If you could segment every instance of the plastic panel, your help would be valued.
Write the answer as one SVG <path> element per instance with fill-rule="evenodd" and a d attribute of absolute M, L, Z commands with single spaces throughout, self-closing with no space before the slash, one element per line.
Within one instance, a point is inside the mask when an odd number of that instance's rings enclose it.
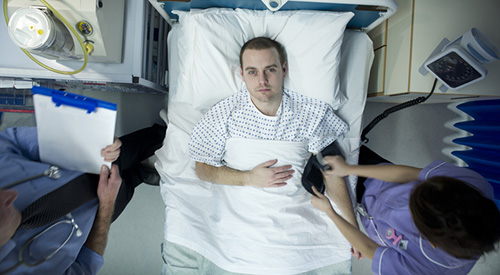
<path fill-rule="evenodd" d="M 468 164 L 469 168 L 477 172 L 487 179 L 494 188 L 495 198 L 495 202 L 500 209 L 500 144 L 499 140 L 500 132 L 500 118 L 499 114 L 500 106 L 500 100 L 485 100 L 481 101 L 471 101 L 458 105 L 457 108 L 471 116 L 475 120 L 456 123 L 454 126 L 472 134 L 472 136 L 454 139 L 453 142 L 459 144 L 471 147 L 471 150 L 461 151 L 455 151 L 451 153 L 460 158 Z"/>

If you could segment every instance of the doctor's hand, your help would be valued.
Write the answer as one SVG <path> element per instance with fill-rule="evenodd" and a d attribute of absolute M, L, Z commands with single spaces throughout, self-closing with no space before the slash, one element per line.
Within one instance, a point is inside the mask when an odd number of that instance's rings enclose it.
<path fill-rule="evenodd" d="M 91 229 L 84 245 L 98 254 L 102 256 L 104 252 L 107 242 L 109 230 L 114 210 L 114 206 L 121 184 L 122 180 L 119 174 L 118 166 L 113 164 L 110 170 L 106 165 L 102 165 L 99 180 L 97 191 L 99 202 L 98 210 Z"/>
<path fill-rule="evenodd" d="M 325 176 L 333 176 L 344 177 L 349 175 L 349 171 L 348 170 L 350 166 L 349 166 L 341 156 L 325 156 L 324 159 L 328 164 L 331 168 L 331 169 L 324 171 Z"/>
<path fill-rule="evenodd" d="M 257 187 L 261 188 L 272 187 L 281 187 L 287 185 L 286 181 L 292 178 L 292 174 L 296 171 L 290 169 L 293 167 L 290 165 L 286 165 L 275 167 L 270 167 L 277 163 L 277 159 L 271 160 L 258 165 L 248 172 L 248 176 L 245 185 Z"/>
<path fill-rule="evenodd" d="M 115 138 L 113 144 L 107 146 L 101 150 L 101 156 L 104 157 L 104 160 L 110 162 L 114 162 L 119 157 L 120 153 L 120 148 L 122 144 L 122 143 L 119 138 Z"/>
<path fill-rule="evenodd" d="M 119 173 L 117 164 L 112 166 L 110 170 L 106 165 L 102 165 L 99 180 L 97 191 L 97 195 L 100 203 L 100 208 L 106 208 L 112 215 L 112 211 L 122 180 Z"/>

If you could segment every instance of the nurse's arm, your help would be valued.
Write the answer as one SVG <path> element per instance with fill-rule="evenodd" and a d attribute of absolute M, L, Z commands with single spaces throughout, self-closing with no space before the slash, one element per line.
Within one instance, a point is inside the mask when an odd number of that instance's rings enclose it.
<path fill-rule="evenodd" d="M 353 205 L 344 179 L 336 176 L 325 176 L 326 184 L 326 190 L 328 194 L 332 200 L 339 208 L 344 218 L 351 224 L 356 227 L 358 227 L 358 224 L 354 214 Z"/>
<path fill-rule="evenodd" d="M 361 254 L 370 259 L 373 259 L 376 250 L 379 246 L 361 231 L 343 218 L 335 212 L 330 203 L 329 199 L 319 192 L 313 187 L 316 196 L 312 196 L 311 202 L 313 206 L 326 213 L 328 216 L 335 224 L 339 230 L 349 242 L 352 246 L 356 248 Z"/>
<path fill-rule="evenodd" d="M 422 169 L 409 166 L 388 164 L 374 165 L 348 165 L 342 157 L 338 156 L 325 156 L 324 158 L 332 169 L 325 172 L 328 175 L 333 175 L 343 177 L 350 175 L 376 179 L 388 182 L 401 183 L 406 183 L 411 181 L 418 180 L 418 175 Z"/>

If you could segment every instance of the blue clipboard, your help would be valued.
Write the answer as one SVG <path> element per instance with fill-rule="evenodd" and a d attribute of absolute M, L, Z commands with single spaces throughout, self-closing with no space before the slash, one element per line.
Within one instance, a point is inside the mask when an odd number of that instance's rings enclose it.
<path fill-rule="evenodd" d="M 113 143 L 115 130 L 117 105 L 113 103 L 49 88 L 34 86 L 31 90 L 33 94 L 40 156 L 41 161 L 66 169 L 90 173 L 99 174 L 102 165 L 112 166 L 110 162 L 105 162 L 100 153 L 101 149 Z"/>

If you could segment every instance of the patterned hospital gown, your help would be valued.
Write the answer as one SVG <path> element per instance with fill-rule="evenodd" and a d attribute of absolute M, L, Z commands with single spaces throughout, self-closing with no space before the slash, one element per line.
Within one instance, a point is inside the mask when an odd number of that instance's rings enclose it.
<path fill-rule="evenodd" d="M 317 153 L 338 138 L 342 138 L 348 130 L 348 125 L 334 114 L 333 110 L 327 103 L 284 89 L 282 101 L 276 116 L 268 116 L 261 113 L 251 101 L 249 93 L 245 91 L 235 94 L 221 101 L 212 107 L 197 124 L 192 132 L 189 144 L 190 159 L 218 167 L 225 165 L 224 156 L 226 140 L 230 138 L 240 138 L 302 142 L 307 142 L 309 152 Z"/>

